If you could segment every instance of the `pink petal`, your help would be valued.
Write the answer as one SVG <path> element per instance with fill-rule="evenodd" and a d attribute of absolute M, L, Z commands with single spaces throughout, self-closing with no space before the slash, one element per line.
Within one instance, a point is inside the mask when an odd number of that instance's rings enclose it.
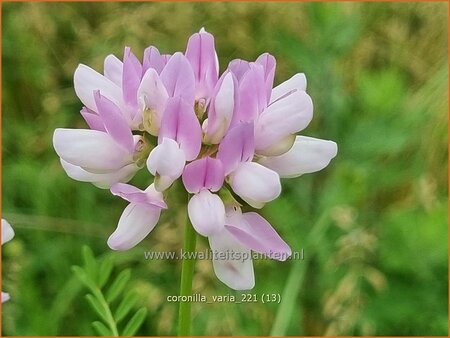
<path fill-rule="evenodd" d="M 188 203 L 188 212 L 189 218 L 195 230 L 203 236 L 209 236 L 219 232 L 223 229 L 225 222 L 225 208 L 223 203 L 219 196 L 212 194 L 208 189 L 204 189 L 190 199 Z"/>
<path fill-rule="evenodd" d="M 205 98 L 209 98 L 211 95 L 218 78 L 218 70 L 217 56 L 214 44 L 214 37 L 209 33 L 203 31 L 199 33 L 193 34 L 189 39 L 185 54 L 191 65 L 195 76 L 196 86 L 196 99 Z"/>
<path fill-rule="evenodd" d="M 284 261 L 291 255 L 291 249 L 272 227 L 270 223 L 257 213 L 253 212 L 250 212 L 239 215 L 227 217 L 226 228 L 232 235 L 244 245 L 254 251 L 264 254 L 273 259 Z"/>
<path fill-rule="evenodd" d="M 255 143 L 256 151 L 265 149 L 289 135 L 300 131 L 306 127 L 312 119 L 313 113 L 313 106 L 311 98 L 303 91 L 294 91 L 287 95 L 270 104 L 261 115 L 255 125 Z"/>
<path fill-rule="evenodd" d="M 250 68 L 249 62 L 244 60 L 239 59 L 235 59 L 230 62 L 227 69 L 231 71 L 235 76 L 238 81 L 241 81 L 244 75 Z"/>
<path fill-rule="evenodd" d="M 336 142 L 303 136 L 297 136 L 294 144 L 290 150 L 284 154 L 280 156 L 262 158 L 259 163 L 277 172 L 282 177 L 292 178 L 297 177 L 303 174 L 315 172 L 321 170 L 327 166 L 337 153 L 337 147 Z"/>
<path fill-rule="evenodd" d="M 222 164 L 220 160 L 209 157 L 206 157 L 192 162 L 185 166 L 182 178 L 184 186 L 189 193 L 196 193 L 205 188 L 213 192 L 217 191 L 222 187 L 224 179 L 224 173 Z"/>
<path fill-rule="evenodd" d="M 281 185 L 279 175 L 275 172 L 255 162 L 245 162 L 240 164 L 230 175 L 230 184 L 234 192 L 237 194 L 249 204 L 256 208 L 261 208 L 264 204 L 277 198 L 281 192 Z"/>
<path fill-rule="evenodd" d="M 181 53 L 177 52 L 171 57 L 161 73 L 161 79 L 165 86 L 169 96 L 174 97 L 182 97 L 188 104 L 193 106 L 194 102 L 195 78 L 191 65 L 185 56 Z"/>
<path fill-rule="evenodd" d="M 163 194 L 155 190 L 154 184 L 150 185 L 145 191 L 143 191 L 136 187 L 129 184 L 117 183 L 112 186 L 110 190 L 112 194 L 120 197 L 132 203 L 141 203 L 158 207 L 163 209 L 167 209 L 167 206 L 163 199 Z"/>
<path fill-rule="evenodd" d="M 83 117 L 90 128 L 90 129 L 102 131 L 106 131 L 104 124 L 100 116 L 95 112 L 86 107 L 83 107 L 80 112 Z"/>
<path fill-rule="evenodd" d="M 225 175 L 227 175 L 237 167 L 239 163 L 244 162 L 251 161 L 254 154 L 254 132 L 253 123 L 240 123 L 240 124 L 232 128 L 227 134 L 221 142 L 218 149 L 217 158 L 221 160 L 225 171 Z"/>
<path fill-rule="evenodd" d="M 140 82 L 142 74 L 142 67 L 139 61 L 136 57 L 131 51 L 130 47 L 125 47 L 124 55 L 122 85 L 124 102 L 134 108 L 137 108 L 137 92 Z M 130 117 L 133 118 L 134 114 Z"/>
<path fill-rule="evenodd" d="M 265 93 L 266 101 L 266 105 L 268 104 L 271 96 L 272 88 L 275 74 L 276 62 L 275 58 L 271 55 L 267 53 L 265 53 L 260 56 L 259 56 L 255 62 L 262 65 L 264 69 L 265 86 L 266 94 Z"/>
<path fill-rule="evenodd" d="M 252 258 L 250 249 L 243 245 L 230 234 L 227 230 L 224 229 L 220 232 L 208 237 L 211 250 L 214 254 L 213 259 L 213 266 L 216 276 L 227 286 L 235 290 L 249 290 L 254 287 L 255 281 Z"/>
<path fill-rule="evenodd" d="M 129 127 L 127 122 L 121 113 L 120 109 L 111 101 L 102 95 L 101 95 L 100 91 L 95 91 L 94 95 L 97 107 L 98 114 L 102 120 L 108 134 L 120 145 L 129 152 L 133 152 L 134 148 L 134 144 L 133 135 Z"/>
<path fill-rule="evenodd" d="M 164 137 L 166 137 L 176 141 L 185 153 L 187 161 L 192 161 L 197 157 L 200 151 L 202 140 L 202 132 L 200 124 L 192 106 L 184 100 L 179 97 L 174 97 L 168 99 L 165 111 L 162 118 L 160 131 L 158 141 L 161 142 Z"/>
<path fill-rule="evenodd" d="M 238 108 L 233 117 L 232 126 L 240 122 L 250 122 L 256 119 L 266 106 L 265 80 L 264 77 L 264 69 L 261 65 L 254 63 L 249 63 L 250 68 L 243 76 L 239 83 L 239 101 Z"/>
<path fill-rule="evenodd" d="M 159 75 L 167 62 L 165 56 L 162 56 L 157 48 L 153 46 L 150 46 L 144 50 L 143 63 L 143 75 L 148 69 L 153 68 Z"/>
<path fill-rule="evenodd" d="M 113 234 L 108 238 L 108 246 L 114 250 L 127 250 L 133 247 L 143 240 L 155 227 L 160 217 L 161 208 L 145 204 L 140 204 L 130 203 L 125 209 L 122 214 L 117 227 Z"/>
<path fill-rule="evenodd" d="M 123 64 L 121 60 L 120 60 L 115 56 L 111 54 L 105 58 L 104 63 L 104 76 L 116 84 L 116 85 L 121 87 L 122 85 L 123 68 Z"/>

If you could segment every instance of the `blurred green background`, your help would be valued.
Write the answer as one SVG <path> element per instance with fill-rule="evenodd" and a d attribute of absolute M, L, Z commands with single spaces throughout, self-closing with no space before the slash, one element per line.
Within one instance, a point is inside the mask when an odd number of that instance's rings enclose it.
<path fill-rule="evenodd" d="M 127 203 L 89 184 L 73 181 L 64 174 L 52 146 L 52 133 L 56 127 L 85 128 L 80 112 L 81 105 L 73 90 L 72 75 L 79 62 L 101 71 L 104 57 L 111 52 L 121 58 L 125 44 L 141 58 L 144 48 L 151 44 L 168 54 L 185 48 L 187 38 L 203 26 L 214 35 L 222 72 L 233 57 L 252 60 L 265 51 L 277 57 L 276 84 L 299 72 L 307 73 L 308 89 L 315 106 L 314 120 L 302 134 L 337 141 L 339 154 L 324 171 L 283 182 L 283 196 L 265 207 L 262 212 L 295 250 L 304 250 L 305 260 L 281 262 L 255 261 L 256 285 L 251 294 L 281 293 L 282 303 L 193 303 L 193 335 L 448 335 L 448 133 L 447 3 L 50 3 L 2 3 L 2 217 L 7 218 L 17 231 L 15 239 L 3 247 L 3 289 L 9 291 L 12 299 L 3 305 L 3 335 L 95 335 L 91 322 L 98 319 L 83 296 L 88 292 L 71 272 L 71 265 L 82 264 L 81 247 L 88 244 L 97 256 L 114 259 L 113 276 L 130 267 L 133 275 L 124 292 L 138 293 L 138 305 L 148 308 L 148 315 L 138 335 L 175 335 L 178 304 L 167 302 L 166 297 L 179 293 L 180 261 L 145 261 L 143 250 L 179 250 L 182 246 L 182 215 L 167 211 L 154 231 L 143 243 L 126 253 L 111 252 L 105 243 Z M 223 286 L 213 273 L 210 261 L 199 261 L 196 266 L 194 292 L 206 295 L 241 295 Z M 144 171 L 132 181 L 141 187 L 147 186 L 148 175 Z M 197 242 L 200 250 L 208 248 L 204 239 Z M 171 200 L 172 206 L 181 205 L 182 198 Z"/>

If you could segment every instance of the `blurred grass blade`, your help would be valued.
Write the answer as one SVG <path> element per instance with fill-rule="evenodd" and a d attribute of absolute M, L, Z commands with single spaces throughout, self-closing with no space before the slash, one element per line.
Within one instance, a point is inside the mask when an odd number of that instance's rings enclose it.
<path fill-rule="evenodd" d="M 147 314 L 147 309 L 145 308 L 140 308 L 134 315 L 128 323 L 125 328 L 122 334 L 122 336 L 133 336 L 137 331 L 142 324 Z"/>
<path fill-rule="evenodd" d="M 92 324 L 92 325 L 98 334 L 102 336 L 111 336 L 112 334 L 110 330 L 101 322 L 98 321 L 94 321 Z"/>
<path fill-rule="evenodd" d="M 121 302 L 116 312 L 114 317 L 117 323 L 119 322 L 126 317 L 126 316 L 135 305 L 137 301 L 137 295 L 134 293 L 128 293 Z"/>
<path fill-rule="evenodd" d="M 299 262 L 294 261 L 282 295 L 281 300 L 270 335 L 273 336 L 285 336 L 291 322 L 292 316 L 297 303 L 297 299 L 304 279 L 307 263 L 314 254 L 314 248 L 317 248 L 320 241 L 324 236 L 329 223 L 328 213 L 324 212 L 319 218 L 316 223 L 312 228 L 306 240 L 307 247 L 310 248 L 309 253 L 303 262 L 297 261 Z"/>
<path fill-rule="evenodd" d="M 124 289 L 130 278 L 131 274 L 130 269 L 125 269 L 127 270 L 122 271 L 115 280 L 109 289 L 106 295 L 106 298 L 108 302 L 109 303 L 113 302 L 120 294 Z"/>

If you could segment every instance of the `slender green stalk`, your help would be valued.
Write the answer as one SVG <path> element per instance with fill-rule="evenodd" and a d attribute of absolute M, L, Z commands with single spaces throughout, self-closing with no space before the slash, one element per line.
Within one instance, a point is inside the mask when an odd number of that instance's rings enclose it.
<path fill-rule="evenodd" d="M 112 336 L 116 337 L 120 336 L 119 335 L 116 323 L 113 316 L 108 304 L 103 294 L 99 288 L 95 289 L 97 290 L 93 290 L 95 294 L 95 295 L 101 304 L 101 305 L 104 309 L 107 317 L 107 323 L 112 333 Z"/>
<path fill-rule="evenodd" d="M 282 301 L 278 309 L 272 329 L 270 333 L 271 336 L 285 336 L 291 322 L 292 317 L 301 287 L 303 283 L 307 263 L 312 256 L 314 248 L 318 247 L 318 245 L 323 237 L 329 224 L 328 218 L 328 214 L 325 213 L 320 216 L 307 237 L 306 244 L 310 249 L 305 255 L 305 259 L 303 262 L 297 261 L 292 261 L 292 266 L 281 297 Z"/>
<path fill-rule="evenodd" d="M 196 233 L 188 218 L 186 224 L 184 242 L 184 251 L 188 258 L 182 260 L 182 267 L 180 289 L 180 296 L 188 296 L 192 294 L 192 286 L 195 263 L 195 259 L 194 255 L 196 243 Z M 185 302 L 179 301 L 179 310 L 178 327 L 177 336 L 190 336 L 191 314 L 191 302 Z"/>

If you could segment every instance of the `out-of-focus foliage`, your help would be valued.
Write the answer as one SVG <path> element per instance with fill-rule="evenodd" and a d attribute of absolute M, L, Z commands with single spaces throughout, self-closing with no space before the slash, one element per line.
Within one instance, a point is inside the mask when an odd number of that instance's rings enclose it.
<path fill-rule="evenodd" d="M 3 249 L 3 288 L 10 292 L 12 300 L 3 305 L 3 335 L 94 335 L 91 323 L 97 317 L 87 307 L 83 288 L 69 267 L 81 264 L 80 248 L 87 243 L 97 255 L 114 256 L 118 270 L 131 268 L 134 274 L 128 286 L 139 294 L 138 306 L 148 308 L 148 315 L 138 335 L 170 335 L 175 333 L 178 305 L 167 301 L 167 295 L 178 295 L 180 261 L 144 260 L 144 251 L 180 250 L 183 213 L 173 211 L 186 199 L 180 196 L 170 200 L 171 207 L 152 234 L 136 248 L 125 253 L 110 252 L 106 245 L 107 235 L 112 232 L 126 203 L 91 185 L 70 180 L 62 170 L 51 144 L 53 130 L 58 127 L 85 127 L 78 110 L 82 107 L 73 90 L 72 75 L 78 63 L 85 63 L 101 71 L 103 59 L 109 52 L 121 56 L 125 45 L 131 46 L 139 57 L 150 43 L 167 53 L 184 49 L 187 37 L 203 26 L 215 35 L 221 70 L 235 57 L 252 60 L 265 51 L 277 56 L 276 84 L 299 72 L 305 72 L 315 107 L 315 118 L 303 134 L 337 141 L 340 153 L 324 171 L 283 182 L 283 196 L 262 210 L 295 251 L 304 249 L 305 260 L 281 262 L 255 261 L 256 287 L 250 293 L 281 293 L 283 303 L 193 303 L 193 335 L 268 335 L 272 329 L 287 335 L 448 335 L 447 137 L 448 78 L 447 57 L 447 4 L 443 3 L 251 3 L 2 3 L 2 213 L 16 229 L 16 238 Z M 223 286 L 214 276 L 210 261 L 198 261 L 193 291 L 205 295 L 241 295 Z M 145 173 L 132 181 L 142 187 L 148 184 Z M 197 249 L 206 250 L 208 244 L 201 239 Z"/>

